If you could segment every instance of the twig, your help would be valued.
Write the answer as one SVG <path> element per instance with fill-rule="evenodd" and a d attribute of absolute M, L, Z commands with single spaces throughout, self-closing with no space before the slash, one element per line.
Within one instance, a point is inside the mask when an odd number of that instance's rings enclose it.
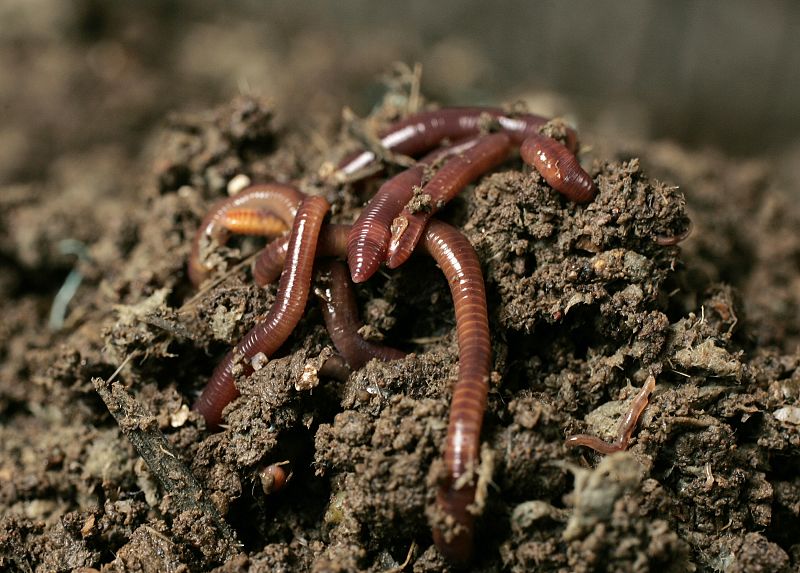
<path fill-rule="evenodd" d="M 159 429 L 156 418 L 147 412 L 142 405 L 126 392 L 121 383 L 113 381 L 128 359 L 117 370 L 107 381 L 97 377 L 92 379 L 95 388 L 122 431 L 159 481 L 167 494 L 171 496 L 180 511 L 193 511 L 198 513 L 217 530 L 220 545 L 225 561 L 238 553 L 238 543 L 233 531 L 204 492 L 200 484 L 188 468 L 182 463 L 172 447 Z"/>
<path fill-rule="evenodd" d="M 254 261 L 260 252 L 258 251 L 249 255 L 232 267 L 220 277 L 209 282 L 204 283 L 201 287 L 191 298 L 184 302 L 182 306 L 177 309 L 179 313 L 187 310 L 201 299 L 203 295 L 223 282 L 238 271 Z"/>

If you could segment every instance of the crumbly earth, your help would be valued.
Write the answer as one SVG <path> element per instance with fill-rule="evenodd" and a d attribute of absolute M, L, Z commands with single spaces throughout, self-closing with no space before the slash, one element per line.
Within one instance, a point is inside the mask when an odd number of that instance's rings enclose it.
<path fill-rule="evenodd" d="M 97 184 L 98 196 L 67 192 L 56 200 L 39 204 L 31 188 L 0 194 L 0 308 L 0 569 L 14 571 L 440 571 L 449 568 L 432 545 L 430 528 L 452 384 L 458 373 L 458 353 L 450 293 L 434 263 L 420 256 L 357 287 L 362 316 L 371 334 L 411 353 L 402 361 L 369 364 L 343 382 L 311 375 L 331 347 L 314 296 L 296 332 L 277 356 L 251 376 L 237 381 L 242 396 L 226 409 L 225 430 L 212 435 L 189 406 L 222 355 L 268 310 L 276 288 L 258 289 L 244 260 L 260 246 L 256 239 L 235 240 L 222 250 L 218 272 L 198 293 L 191 290 L 185 271 L 191 236 L 210 205 L 240 173 L 255 181 L 293 181 L 333 202 L 333 221 L 351 221 L 383 176 L 357 184 L 333 185 L 330 166 L 383 124 L 405 110 L 402 94 L 394 93 L 369 120 L 335 133 L 275 125 L 271 105 L 256 98 L 241 98 L 213 111 L 172 117 L 153 151 L 152 169 L 134 194 Z M 599 196 L 585 207 L 567 203 L 516 158 L 485 178 L 440 214 L 466 231 L 484 264 L 494 351 L 493 382 L 486 414 L 475 571 L 778 572 L 800 569 L 800 207 L 774 185 L 770 162 L 734 161 L 713 152 L 688 152 L 672 145 L 651 143 L 619 156 L 584 158 L 599 186 Z M 180 461 L 178 473 L 197 479 L 214 509 L 187 506 L 139 456 L 124 432 L 162 433 L 168 446 L 159 451 Z M 658 383 L 628 451 L 605 457 L 565 447 L 565 436 L 583 432 L 613 439 L 618 421 L 633 395 L 651 373 Z M 96 391 L 96 381 L 111 378 L 120 365 L 119 385 L 148 415 L 117 423 Z M 53 298 L 72 267 L 84 278 L 59 329 L 43 328 Z M 286 461 L 293 474 L 284 490 L 265 495 L 260 473 L 266 465 Z M 78 262 L 54 248 L 62 238 L 78 239 L 87 249 Z M 209 514 L 219 512 L 236 533 L 230 544 Z M 692 235 L 680 245 L 659 244 L 686 231 L 691 221 Z"/>

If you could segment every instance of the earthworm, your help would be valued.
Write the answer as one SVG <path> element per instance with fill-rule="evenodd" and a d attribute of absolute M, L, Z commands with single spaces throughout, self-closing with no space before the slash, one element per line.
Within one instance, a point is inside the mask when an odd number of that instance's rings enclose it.
<path fill-rule="evenodd" d="M 514 145 L 521 145 L 522 159 L 539 170 L 552 187 L 569 198 L 579 203 L 591 200 L 596 193 L 596 188 L 590 176 L 583 170 L 573 153 L 577 150 L 577 137 L 574 130 L 567 128 L 566 146 L 539 133 L 539 129 L 547 122 L 546 118 L 530 114 L 508 115 L 496 108 L 469 107 L 465 108 L 447 108 L 415 114 L 397 122 L 381 135 L 381 144 L 395 152 L 414 155 L 430 149 L 446 139 L 460 139 L 480 133 L 486 118 L 496 121 L 502 133 L 508 136 Z M 356 221 L 348 248 L 348 262 L 354 282 L 364 282 L 375 272 L 383 260 L 393 234 L 404 234 L 406 218 L 400 218 L 392 229 L 392 224 L 413 195 L 413 188 L 417 185 L 418 165 L 386 182 Z M 375 158 L 374 152 L 365 150 L 340 164 L 339 170 L 346 175 L 351 175 L 369 165 Z M 395 258 L 393 266 L 397 266 L 408 255 L 404 254 Z"/>
<path fill-rule="evenodd" d="M 256 256 L 252 265 L 252 270 L 254 281 L 258 286 L 263 287 L 274 282 L 279 278 L 282 271 L 288 247 L 288 237 L 279 237 L 267 244 Z"/>
<path fill-rule="evenodd" d="M 288 237 L 279 237 L 268 244 L 257 256 L 253 263 L 253 273 L 256 284 L 263 287 L 277 280 L 283 270 L 289 239 Z M 316 256 L 345 256 L 348 236 L 351 229 L 351 225 L 325 224 L 321 230 L 318 243 Z"/>
<path fill-rule="evenodd" d="M 358 370 L 374 357 L 382 361 L 395 360 L 404 357 L 405 353 L 396 349 L 364 340 L 358 332 L 362 325 L 359 319 L 354 294 L 350 285 L 350 278 L 345 265 L 332 261 L 320 264 L 320 269 L 330 274 L 330 284 L 319 292 L 322 303 L 323 318 L 334 345 L 350 368 Z M 254 265 L 254 275 L 257 283 L 261 286 L 271 283 L 279 276 L 285 258 L 287 238 L 282 237 L 271 242 L 257 258 Z M 349 225 L 326 224 L 321 230 L 318 243 L 316 257 L 344 256 L 346 241 L 350 229 Z M 331 377 L 339 378 L 340 374 Z"/>
<path fill-rule="evenodd" d="M 234 234 L 251 235 L 256 235 L 268 237 L 277 236 L 287 230 L 287 226 L 283 220 L 272 213 L 261 209 L 246 208 L 230 209 L 219 222 L 224 229 Z"/>
<path fill-rule="evenodd" d="M 202 252 L 209 243 L 224 243 L 227 238 L 227 230 L 222 223 L 228 213 L 242 209 L 256 209 L 271 213 L 285 224 L 281 232 L 290 227 L 294 219 L 299 205 L 304 196 L 302 192 L 290 185 L 271 183 L 252 186 L 231 197 L 226 198 L 216 203 L 203 220 L 194 238 L 188 265 L 189 279 L 197 287 L 212 269 L 202 261 Z"/>
<path fill-rule="evenodd" d="M 424 165 L 416 165 L 391 178 L 384 183 L 370 202 L 363 210 L 353 225 L 348 241 L 348 262 L 353 282 L 363 282 L 373 275 L 383 261 L 391 238 L 390 226 L 394 217 L 413 196 L 413 189 L 420 186 L 425 170 Z"/>
<path fill-rule="evenodd" d="M 465 563 L 471 556 L 474 517 L 467 509 L 474 499 L 476 488 L 469 476 L 477 464 L 482 422 L 487 400 L 491 353 L 485 290 L 478 257 L 468 240 L 457 229 L 433 219 L 427 226 L 420 245 L 435 259 L 445 275 L 454 301 L 459 349 L 459 377 L 454 387 L 444 455 L 447 474 L 437 493 L 437 502 L 444 514 L 452 519 L 456 531 L 447 533 L 437 528 L 434 532 L 434 539 L 441 552 L 454 562 Z M 309 259 L 316 255 L 317 239 L 321 235 L 319 225 L 328 207 L 324 200 L 314 197 L 303 201 L 288 241 L 286 272 L 282 274 L 276 302 L 264 322 L 258 324 L 224 359 L 194 407 L 204 415 L 210 428 L 218 428 L 223 408 L 239 394 L 232 380 L 235 357 L 241 356 L 245 373 L 252 372 L 251 358 L 260 352 L 268 355 L 278 348 L 294 327 L 304 307 L 311 275 L 300 271 L 310 267 Z M 269 344 L 262 343 L 269 326 L 275 324 L 274 316 L 289 313 L 280 311 L 294 300 L 291 288 L 302 281 L 304 289 L 299 288 L 296 318 L 277 323 L 284 330 L 281 340 L 274 340 Z M 347 226 L 330 226 L 331 230 L 319 246 L 342 250 L 342 238 L 348 231 Z M 323 207 L 310 210 L 311 202 L 320 201 Z"/>
<path fill-rule="evenodd" d="M 550 186 L 576 203 L 583 203 L 593 200 L 597 190 L 591 177 L 583 170 L 573 152 L 556 140 L 539 133 L 532 133 L 521 143 L 520 154 L 524 161 L 535 168 L 544 178 Z"/>
<path fill-rule="evenodd" d="M 633 432 L 641 415 L 648 404 L 649 397 L 655 387 L 655 377 L 650 375 L 632 401 L 630 407 L 620 421 L 617 437 L 614 442 L 609 443 L 597 437 L 584 434 L 570 436 L 566 440 L 566 447 L 586 446 L 602 454 L 608 454 L 625 450 L 627 447 Z"/>
<path fill-rule="evenodd" d="M 322 307 L 324 321 L 335 347 L 352 369 L 360 369 L 374 357 L 382 361 L 396 360 L 405 357 L 406 353 L 391 347 L 378 344 L 366 340 L 357 332 L 363 326 L 358 317 L 355 295 L 351 286 L 349 273 L 345 265 L 336 261 L 323 261 L 319 266 L 321 271 L 330 275 L 330 279 L 326 287 L 319 289 L 319 295 L 323 302 Z"/>
<path fill-rule="evenodd" d="M 353 225 L 348 241 L 347 252 L 348 263 L 353 281 L 357 283 L 364 282 L 374 274 L 385 259 L 392 234 L 390 228 L 394 219 L 414 196 L 414 189 L 421 185 L 427 167 L 449 156 L 465 152 L 478 143 L 481 137 L 467 139 L 452 146 L 437 150 L 429 154 L 416 165 L 387 180 L 364 208 Z"/>
<path fill-rule="evenodd" d="M 459 350 L 459 378 L 454 388 L 444 456 L 447 475 L 437 494 L 437 503 L 446 515 L 451 517 L 457 529 L 452 535 L 437 529 L 434 533 L 435 542 L 444 555 L 456 562 L 466 562 L 471 555 L 474 518 L 466 507 L 474 501 L 476 487 L 465 476 L 473 470 L 478 463 L 481 425 L 486 405 L 491 361 L 491 352 L 485 290 L 478 257 L 469 241 L 455 228 L 436 220 L 430 220 L 422 237 L 421 247 L 433 257 L 443 272 L 450 288 L 455 307 Z M 328 226 L 336 229 L 328 236 L 347 233 L 347 226 Z M 323 230 L 319 246 L 329 240 Z"/>
<path fill-rule="evenodd" d="M 215 431 L 218 427 L 224 407 L 239 395 L 234 382 L 236 364 L 241 363 L 245 374 L 253 373 L 252 359 L 259 354 L 269 357 L 285 342 L 301 318 L 309 293 L 319 233 L 325 216 L 331 205 L 322 197 L 306 197 L 301 203 L 290 232 L 285 266 L 286 272 L 282 273 L 275 301 L 264 320 L 256 324 L 234 348 L 225 357 L 215 370 L 211 378 L 192 408 L 203 415 L 209 428 Z"/>
<path fill-rule="evenodd" d="M 678 244 L 683 241 L 690 236 L 692 230 L 692 226 L 690 222 L 685 231 L 673 236 L 658 235 L 655 237 L 655 241 L 658 245 L 663 246 L 673 246 Z"/>
<path fill-rule="evenodd" d="M 318 374 L 326 377 L 341 381 L 346 381 L 349 377 L 351 373 L 351 370 L 342 356 L 338 355 L 333 355 L 324 362 L 318 371 Z"/>
<path fill-rule="evenodd" d="M 459 352 L 459 375 L 453 391 L 444 455 L 447 475 L 437 492 L 437 505 L 456 524 L 453 532 L 434 529 L 434 540 L 441 553 L 456 563 L 466 563 L 471 557 L 474 517 L 467 507 L 474 501 L 476 486 L 471 475 L 479 463 L 480 432 L 487 401 L 491 363 L 491 349 L 485 288 L 478 257 L 473 247 L 464 235 L 453 227 L 437 220 L 430 220 L 421 242 L 421 247 L 434 258 L 446 277 L 454 301 Z"/>
<path fill-rule="evenodd" d="M 446 139 L 456 140 L 479 134 L 483 128 L 487 118 L 496 121 L 500 129 L 512 138 L 516 146 L 520 145 L 525 138 L 539 130 L 548 120 L 543 117 L 532 114 L 509 114 L 498 108 L 482 107 L 451 107 L 414 114 L 396 122 L 380 134 L 380 142 L 383 147 L 396 153 L 414 156 L 434 148 Z M 337 170 L 346 177 L 367 168 L 376 158 L 376 154 L 368 149 L 342 160 Z M 567 147 L 573 151 L 577 151 L 577 137 L 574 130 L 567 128 Z"/>
<path fill-rule="evenodd" d="M 283 467 L 289 465 L 290 461 L 282 461 L 284 462 L 274 463 L 262 468 L 258 473 L 258 476 L 262 486 L 263 491 L 266 495 L 270 495 L 279 492 L 287 483 L 292 478 L 292 471 L 288 471 Z"/>
<path fill-rule="evenodd" d="M 483 136 L 470 148 L 448 159 L 422 188 L 422 192 L 430 197 L 428 208 L 414 211 L 408 204 L 393 221 L 391 227 L 391 239 L 388 247 L 386 264 L 390 268 L 396 268 L 407 260 L 416 246 L 424 230 L 425 225 L 432 215 L 459 193 L 465 187 L 483 174 L 497 166 L 507 158 L 510 147 L 510 138 L 502 133 Z"/>

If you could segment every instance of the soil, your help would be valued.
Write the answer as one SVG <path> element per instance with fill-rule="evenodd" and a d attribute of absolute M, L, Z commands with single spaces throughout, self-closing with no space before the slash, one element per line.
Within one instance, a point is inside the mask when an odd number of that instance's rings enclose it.
<path fill-rule="evenodd" d="M 342 186 L 329 183 L 330 167 L 393 119 L 427 103 L 400 80 L 365 121 L 309 115 L 304 122 L 281 122 L 281 110 L 256 97 L 241 97 L 217 109 L 170 116 L 147 157 L 131 165 L 110 151 L 63 164 L 49 184 L 67 191 L 45 202 L 36 186 L 7 187 L 0 196 L 0 423 L 0 569 L 15 571 L 440 571 L 449 568 L 432 545 L 430 528 L 452 384 L 459 368 L 453 311 L 447 286 L 432 261 L 418 257 L 357 287 L 361 313 L 370 334 L 411 353 L 401 361 L 369 364 L 343 382 L 322 377 L 313 384 L 297 383 L 332 350 L 316 301 L 310 301 L 306 316 L 279 354 L 253 375 L 237 380 L 242 396 L 226 409 L 226 429 L 213 435 L 189 406 L 224 353 L 268 310 L 276 288 L 257 289 L 246 260 L 261 244 L 245 238 L 223 248 L 215 278 L 195 293 L 185 274 L 191 239 L 204 213 L 234 177 L 297 182 L 305 192 L 325 195 L 333 204 L 332 221 L 350 222 L 384 176 Z M 440 216 L 465 230 L 484 264 L 493 341 L 493 382 L 485 422 L 481 475 L 486 489 L 477 535 L 475 571 L 800 571 L 800 210 L 770 159 L 735 160 L 714 151 L 692 152 L 662 141 L 610 145 L 581 155 L 599 187 L 597 199 L 583 207 L 566 202 L 517 159 L 512 159 L 449 205 Z M 565 446 L 565 436 L 584 432 L 611 439 L 628 402 L 651 374 L 657 385 L 627 452 L 604 456 Z M 46 327 L 51 304 L 70 273 L 82 279 L 63 316 Z M 281 491 L 264 493 L 262 468 L 286 460 L 293 475 Z M 58 251 L 60 240 L 76 240 L 80 257 Z M 688 230 L 693 234 L 678 245 L 659 244 Z"/>

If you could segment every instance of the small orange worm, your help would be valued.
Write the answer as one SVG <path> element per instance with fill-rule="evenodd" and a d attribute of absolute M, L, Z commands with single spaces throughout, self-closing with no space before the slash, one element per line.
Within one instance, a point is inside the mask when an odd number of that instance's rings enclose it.
<path fill-rule="evenodd" d="M 211 209 L 203 220 L 194 237 L 188 265 L 188 273 L 191 281 L 196 287 L 204 280 L 212 269 L 203 261 L 201 256 L 204 244 L 212 243 L 223 244 L 227 241 L 228 230 L 223 223 L 230 212 L 256 209 L 264 213 L 270 213 L 274 216 L 270 218 L 277 235 L 291 227 L 304 194 L 293 186 L 273 183 L 252 186 L 231 197 L 220 200 Z M 278 221 L 284 223 L 280 229 L 277 225 Z"/>

